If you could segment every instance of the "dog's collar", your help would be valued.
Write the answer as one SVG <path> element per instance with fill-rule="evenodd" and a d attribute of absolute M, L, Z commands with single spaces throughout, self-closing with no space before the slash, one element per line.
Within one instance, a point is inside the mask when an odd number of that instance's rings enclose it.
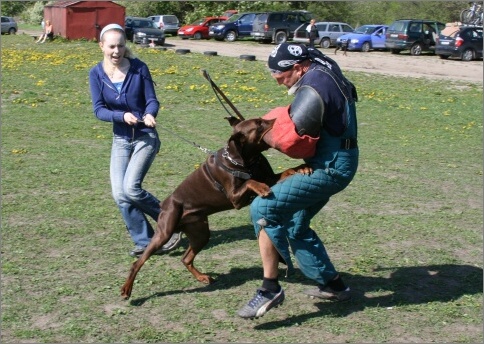
<path fill-rule="evenodd" d="M 234 176 L 234 177 L 242 179 L 247 180 L 252 178 L 251 174 L 243 171 L 231 169 L 226 166 L 222 163 L 221 163 L 217 165 L 219 165 L 225 170 Z M 230 156 L 227 150 L 226 146 L 222 154 L 222 157 L 226 159 L 232 163 L 233 165 L 238 166 L 244 167 L 244 165 L 236 161 L 231 157 Z M 217 156 L 217 154 L 216 153 L 215 156 L 215 160 Z"/>

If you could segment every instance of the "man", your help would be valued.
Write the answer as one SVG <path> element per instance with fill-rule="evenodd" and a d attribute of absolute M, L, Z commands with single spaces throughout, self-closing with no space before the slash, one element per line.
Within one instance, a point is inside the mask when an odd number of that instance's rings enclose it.
<path fill-rule="evenodd" d="M 277 108 L 266 114 L 264 118 L 277 118 L 274 127 L 263 137 L 266 143 L 293 158 L 303 158 L 312 170 L 310 174 L 297 173 L 272 187 L 272 194 L 265 198 L 257 197 L 250 206 L 251 217 L 258 240 L 263 269 L 262 287 L 258 289 L 255 295 L 237 314 L 244 318 L 257 318 L 284 301 L 284 292 L 278 281 L 278 263 L 284 262 L 289 273 L 293 268 L 290 257 L 290 247 L 303 274 L 316 282 L 319 286 L 304 293 L 323 299 L 342 301 L 351 299 L 350 290 L 345 284 L 331 262 L 322 241 L 310 227 L 310 221 L 327 203 L 331 196 L 343 190 L 353 180 L 358 164 L 357 131 L 355 103 L 357 99 L 356 89 L 343 75 L 336 62 L 316 50 L 301 44 L 284 43 L 277 46 L 269 56 L 268 65 L 272 76 L 279 85 L 285 85 L 295 97 L 290 106 Z"/>

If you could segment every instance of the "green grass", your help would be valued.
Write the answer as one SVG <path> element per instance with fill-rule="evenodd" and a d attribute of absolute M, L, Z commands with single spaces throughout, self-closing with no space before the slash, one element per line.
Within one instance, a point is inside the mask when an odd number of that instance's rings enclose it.
<path fill-rule="evenodd" d="M 335 197 L 314 219 L 312 225 L 324 241 L 335 265 L 355 292 L 352 302 L 340 304 L 307 299 L 301 292 L 313 283 L 299 273 L 281 281 L 287 295 L 284 305 L 255 321 L 244 321 L 235 314 L 260 285 L 262 272 L 257 245 L 246 208 L 217 214 L 210 217 L 212 239 L 194 263 L 218 281 L 209 287 L 196 282 L 179 261 L 187 244 L 166 256 L 150 258 L 138 275 L 131 301 L 121 300 L 119 290 L 133 261 L 127 254 L 132 245 L 110 193 L 108 166 L 111 142 L 111 126 L 94 118 L 89 95 L 88 72 L 102 57 L 97 43 L 56 41 L 35 46 L 30 36 L 2 36 L 2 126 L 1 130 L 2 244 L 2 343 L 34 342 L 57 343 L 100 342 L 268 342 L 272 343 L 357 342 L 482 342 L 482 84 L 436 81 L 347 72 L 359 91 L 358 115 L 361 156 L 359 171 L 350 186 Z M 263 62 L 197 54 L 178 55 L 171 51 L 135 48 L 135 53 L 150 66 L 162 106 L 158 118 L 162 147 L 144 185 L 162 200 L 207 156 L 184 140 L 188 140 L 214 151 L 224 145 L 232 130 L 223 118 L 226 114 L 199 71 L 205 69 L 247 118 L 261 116 L 273 107 L 288 104 L 292 99 L 269 77 Z M 266 154 L 277 172 L 299 163 L 271 149 Z"/>

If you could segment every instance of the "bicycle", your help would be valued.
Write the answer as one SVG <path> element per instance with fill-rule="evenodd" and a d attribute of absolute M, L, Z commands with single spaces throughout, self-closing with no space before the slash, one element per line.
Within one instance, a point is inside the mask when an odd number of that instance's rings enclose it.
<path fill-rule="evenodd" d="M 461 14 L 460 15 L 460 20 L 463 24 L 470 25 L 477 25 L 482 26 L 483 24 L 483 9 L 481 4 L 476 2 L 472 2 L 471 4 L 470 2 L 471 7 L 467 9 L 462 10 Z"/>

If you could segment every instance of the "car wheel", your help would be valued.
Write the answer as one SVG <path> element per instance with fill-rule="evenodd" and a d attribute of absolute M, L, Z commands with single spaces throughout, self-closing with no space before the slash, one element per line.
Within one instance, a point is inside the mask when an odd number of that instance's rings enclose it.
<path fill-rule="evenodd" d="M 281 44 L 286 42 L 287 40 L 287 36 L 286 32 L 282 31 L 279 31 L 275 34 L 274 41 L 277 44 Z"/>
<path fill-rule="evenodd" d="M 371 47 L 370 48 L 370 43 L 368 42 L 364 42 L 361 49 L 362 52 L 369 52 Z"/>
<path fill-rule="evenodd" d="M 463 62 L 464 61 L 472 61 L 474 58 L 474 51 L 471 49 L 466 49 L 462 54 L 461 58 Z"/>
<path fill-rule="evenodd" d="M 323 38 L 320 42 L 320 44 L 321 48 L 328 49 L 330 46 L 330 39 L 328 38 Z"/>
<path fill-rule="evenodd" d="M 418 43 L 417 43 L 413 45 L 410 50 L 411 55 L 416 56 L 417 56 L 421 55 L 422 51 L 422 45 Z"/>
<path fill-rule="evenodd" d="M 232 42 L 236 40 L 237 39 L 237 35 L 236 35 L 235 31 L 231 30 L 227 32 L 225 36 L 225 40 L 230 41 L 228 42 Z"/>
<path fill-rule="evenodd" d="M 16 34 L 16 32 L 15 28 L 10 28 L 8 32 L 11 36 L 12 35 Z"/>
<path fill-rule="evenodd" d="M 202 34 L 200 32 L 196 32 L 193 36 L 194 39 L 197 40 L 198 40 L 202 39 Z"/>
<path fill-rule="evenodd" d="M 161 47 L 162 46 L 165 44 L 165 39 L 160 40 L 158 43 Z"/>
<path fill-rule="evenodd" d="M 448 59 L 449 57 L 449 55 L 439 55 L 439 58 L 442 59 Z"/>

